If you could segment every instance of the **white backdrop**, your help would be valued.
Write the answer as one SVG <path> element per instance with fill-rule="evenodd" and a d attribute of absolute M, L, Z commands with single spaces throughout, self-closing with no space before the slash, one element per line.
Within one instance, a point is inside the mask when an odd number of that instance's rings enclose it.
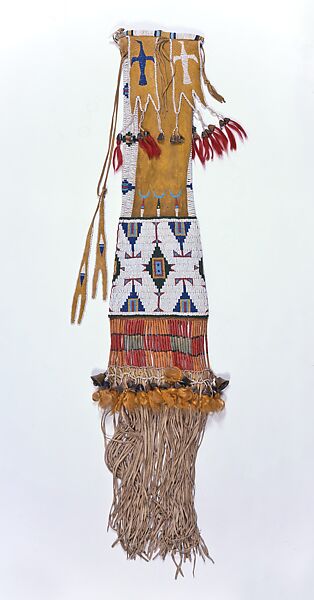
<path fill-rule="evenodd" d="M 258 5 L 247 0 L 195 3 L 127 1 L 67 0 L 14 2 L 1 8 L 1 232 L 1 345 L 2 387 L 1 450 L 1 520 L 0 595 L 3 600 L 99 600 L 110 597 L 134 599 L 191 598 L 222 600 L 312 600 L 314 592 L 313 549 L 314 514 L 313 491 L 313 183 L 313 9 L 306 0 L 266 0 Z M 105 529 L 112 495 L 110 474 L 103 462 L 103 442 L 97 408 L 91 402 L 90 372 L 106 367 L 108 340 L 107 304 L 89 300 L 82 326 L 70 326 L 70 306 L 87 228 L 96 204 L 95 189 L 105 153 L 120 53 L 110 41 L 110 33 L 120 26 L 197 32 L 205 36 L 207 75 L 227 100 L 226 105 L 212 104 L 244 125 L 250 140 L 229 158 L 194 169 L 195 201 L 201 228 L 210 306 L 209 338 L 212 366 L 220 375 L 230 375 L 226 412 L 209 423 L 198 457 L 196 498 L 199 526 L 216 564 L 198 562 L 194 580 L 187 564 L 185 578 L 175 582 L 172 561 L 127 561 L 121 549 L 110 547 L 116 536 Z M 111 174 L 107 202 L 108 265 L 112 274 L 114 244 L 120 205 L 120 176 Z"/>

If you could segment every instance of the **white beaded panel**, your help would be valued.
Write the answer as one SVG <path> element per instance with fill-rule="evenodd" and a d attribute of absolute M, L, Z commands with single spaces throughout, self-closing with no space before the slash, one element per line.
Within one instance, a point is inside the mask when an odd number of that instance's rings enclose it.
<path fill-rule="evenodd" d="M 122 198 L 121 217 L 130 217 L 132 213 L 134 194 L 136 173 L 136 169 L 138 150 L 138 143 L 136 142 L 129 146 L 125 143 L 122 144 L 123 159 L 122 174 Z M 131 112 L 130 101 L 130 77 L 129 60 L 127 57 L 123 64 L 123 128 L 121 133 L 124 134 L 130 131 L 133 135 L 138 135 L 138 119 L 137 108 L 133 116 Z"/>
<path fill-rule="evenodd" d="M 117 238 L 115 273 L 111 292 L 109 310 L 112 315 L 135 314 L 161 316 L 167 315 L 208 316 L 208 302 L 203 269 L 202 250 L 198 223 L 196 218 L 159 218 L 153 219 L 120 219 Z"/>
<path fill-rule="evenodd" d="M 188 162 L 187 177 L 186 189 L 187 199 L 187 206 L 188 216 L 195 216 L 195 211 L 194 196 L 192 178 L 192 151 L 191 151 Z"/>

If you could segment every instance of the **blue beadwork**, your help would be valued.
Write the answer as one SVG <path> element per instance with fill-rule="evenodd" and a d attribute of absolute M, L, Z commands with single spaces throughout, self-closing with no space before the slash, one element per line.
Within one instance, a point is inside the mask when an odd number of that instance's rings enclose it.
<path fill-rule="evenodd" d="M 139 85 L 143 86 L 147 85 L 147 81 L 145 73 L 146 62 L 149 60 L 155 62 L 154 56 L 146 55 L 143 46 L 143 42 L 139 40 L 136 41 L 139 43 L 140 47 L 139 55 L 136 57 L 132 57 L 131 62 L 131 66 L 136 62 L 140 63 L 139 64 L 140 70 L 140 74 Z"/>
<path fill-rule="evenodd" d="M 176 304 L 173 310 L 173 312 L 185 313 L 197 313 L 198 311 L 188 293 L 186 289 L 186 285 L 184 281 L 183 283 L 183 291 Z"/>
<path fill-rule="evenodd" d="M 176 221 L 174 222 L 168 222 L 168 225 L 173 234 L 180 245 L 181 251 L 183 251 L 183 248 L 184 242 L 188 234 L 191 224 L 191 222 L 183 221 Z"/>
<path fill-rule="evenodd" d="M 138 295 L 135 290 L 135 286 L 133 281 L 132 284 L 132 290 L 125 301 L 121 308 L 121 312 L 129 313 L 140 312 L 145 312 L 145 309 Z"/>
<path fill-rule="evenodd" d="M 123 179 L 122 184 L 122 194 L 126 194 L 130 191 L 134 190 L 135 188 L 135 186 L 130 182 L 126 179 Z"/>
<path fill-rule="evenodd" d="M 122 228 L 131 246 L 133 253 L 134 251 L 135 244 L 141 232 L 142 227 L 142 223 L 131 221 L 127 223 L 122 223 Z"/>

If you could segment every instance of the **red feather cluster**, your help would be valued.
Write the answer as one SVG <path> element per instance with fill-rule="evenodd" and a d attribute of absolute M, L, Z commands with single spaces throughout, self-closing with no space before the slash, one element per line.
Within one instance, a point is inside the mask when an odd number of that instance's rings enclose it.
<path fill-rule="evenodd" d="M 228 118 L 224 118 L 219 121 L 220 128 L 214 125 L 208 125 L 203 131 L 201 136 L 197 133 L 195 127 L 193 127 L 192 138 L 192 160 L 197 155 L 204 166 L 206 161 L 211 160 L 216 156 L 221 157 L 230 150 L 232 151 L 237 149 L 236 138 L 234 133 L 238 134 L 242 141 L 247 138 L 247 134 L 241 125 L 235 121 Z"/>

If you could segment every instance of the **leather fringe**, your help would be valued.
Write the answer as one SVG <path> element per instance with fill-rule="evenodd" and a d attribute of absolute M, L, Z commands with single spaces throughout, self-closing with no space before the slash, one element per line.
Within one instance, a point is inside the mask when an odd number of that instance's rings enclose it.
<path fill-rule="evenodd" d="M 95 220 L 101 205 L 103 206 L 105 192 L 104 191 L 99 200 L 88 231 L 83 254 L 77 279 L 75 291 L 73 296 L 71 314 L 71 323 L 75 323 L 76 318 L 79 325 L 82 320 L 86 303 L 87 295 L 87 283 L 89 267 L 90 251 Z M 77 309 L 79 301 L 80 301 L 79 313 L 77 318 Z M 102 269 L 103 275 L 106 274 L 106 266 Z M 106 280 L 103 285 L 106 291 Z M 105 242 L 105 235 L 104 237 L 104 244 Z"/>
<path fill-rule="evenodd" d="M 123 406 L 114 427 L 113 437 L 109 438 L 106 433 L 106 420 L 108 413 L 104 411 L 102 419 L 102 429 L 105 441 L 105 462 L 113 477 L 113 499 L 107 524 L 116 532 L 117 536 L 113 546 L 119 543 L 129 559 L 142 558 L 147 561 L 160 557 L 164 560 L 169 555 L 175 564 L 175 578 L 183 574 L 183 563 L 190 561 L 193 565 L 193 576 L 195 569 L 197 556 L 214 561 L 210 556 L 197 524 L 197 516 L 194 504 L 195 484 L 195 466 L 198 450 L 202 440 L 208 416 L 204 412 L 179 410 L 175 408 L 167 407 L 162 411 L 152 411 L 148 406 L 140 406 L 132 411 Z"/>

